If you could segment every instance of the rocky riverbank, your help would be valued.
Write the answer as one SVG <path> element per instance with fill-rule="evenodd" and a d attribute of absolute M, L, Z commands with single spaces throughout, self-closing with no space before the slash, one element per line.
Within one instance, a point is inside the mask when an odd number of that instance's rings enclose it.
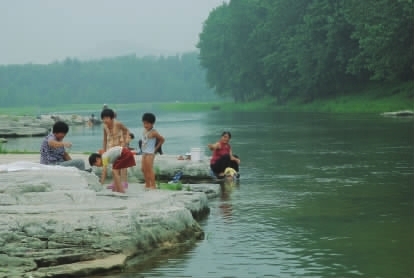
<path fill-rule="evenodd" d="M 413 117 L 414 115 L 414 111 L 410 110 L 400 110 L 402 111 L 386 112 L 385 112 L 381 114 L 382 116 L 391 117 Z"/>
<path fill-rule="evenodd" d="M 65 122 L 69 125 L 96 125 L 102 122 L 98 119 L 86 117 L 78 115 L 70 115 L 61 114 L 57 115 L 41 115 L 36 117 L 32 116 L 20 116 L 0 115 L 0 138 L 34 137 L 39 136 L 43 136 L 47 135 L 49 131 L 55 122 L 60 120 Z"/>
<path fill-rule="evenodd" d="M 170 191 L 164 190 L 144 191 L 142 184 L 132 183 L 126 194 L 113 193 L 99 185 L 96 175 L 70 168 L 44 166 L 29 162 L 2 163 L 11 159 L 13 155 L 0 155 L 0 277 L 78 277 L 125 268 L 161 251 L 169 250 L 191 245 L 198 240 L 203 238 L 204 234 L 195 219 L 208 213 L 208 198 L 217 196 L 220 190 L 218 185 L 209 184 L 188 186 L 185 191 Z M 14 155 L 14 162 L 23 156 Z"/>
<path fill-rule="evenodd" d="M 211 182 L 212 178 L 210 173 L 209 162 L 208 158 L 201 161 L 182 160 L 178 160 L 176 155 L 167 155 L 156 155 L 154 163 L 154 167 L 157 174 L 157 179 L 166 181 L 170 180 L 179 170 L 183 173 L 181 180 L 185 183 L 192 183 Z M 17 161 L 39 162 L 40 155 L 36 154 L 2 154 L 0 157 L 0 164 L 9 163 Z M 141 160 L 142 156 L 138 155 L 136 157 L 136 166 L 128 169 L 128 174 L 131 181 L 138 182 L 143 180 L 141 169 Z M 75 153 L 70 155 L 74 159 L 83 159 L 86 165 L 88 165 L 88 155 L 84 154 Z M 98 175 L 100 175 L 102 169 L 94 167 L 94 172 Z M 111 171 L 108 171 L 109 179 Z"/>

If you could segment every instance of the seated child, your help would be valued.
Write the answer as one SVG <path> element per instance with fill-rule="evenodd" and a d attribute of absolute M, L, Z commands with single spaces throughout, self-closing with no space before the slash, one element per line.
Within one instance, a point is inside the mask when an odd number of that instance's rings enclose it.
<path fill-rule="evenodd" d="M 136 165 L 134 155 L 127 147 L 116 146 L 109 149 L 102 154 L 94 153 L 89 156 L 89 162 L 91 166 L 103 167 L 101 178 L 100 181 L 102 185 L 105 181 L 107 168 L 108 164 L 112 164 L 112 168 L 113 184 L 112 191 L 126 193 L 121 183 L 121 169 L 125 169 Z"/>

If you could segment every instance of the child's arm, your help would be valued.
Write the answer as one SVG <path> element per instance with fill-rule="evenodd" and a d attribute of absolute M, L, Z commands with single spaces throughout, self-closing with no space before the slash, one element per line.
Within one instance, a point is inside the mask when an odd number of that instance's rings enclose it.
<path fill-rule="evenodd" d="M 103 138 L 103 151 L 106 151 L 107 141 L 107 133 L 105 128 L 104 127 Z"/>
<path fill-rule="evenodd" d="M 67 142 L 53 140 L 49 140 L 48 143 L 48 145 L 52 148 L 56 148 L 65 147 L 69 148 L 73 145 L 71 143 Z"/>
<path fill-rule="evenodd" d="M 100 180 L 100 183 L 103 184 L 104 184 L 106 178 L 107 172 L 107 166 L 105 165 L 104 167 L 103 165 L 102 172 Z"/>
<path fill-rule="evenodd" d="M 153 131 L 152 133 L 151 131 L 151 137 L 155 137 L 158 143 L 155 147 L 155 152 L 157 152 L 157 151 L 162 145 L 165 141 L 165 138 L 158 133 L 157 131 Z"/>
<path fill-rule="evenodd" d="M 64 161 L 68 161 L 72 159 L 71 158 L 69 154 L 65 151 L 63 155 L 63 157 Z"/>

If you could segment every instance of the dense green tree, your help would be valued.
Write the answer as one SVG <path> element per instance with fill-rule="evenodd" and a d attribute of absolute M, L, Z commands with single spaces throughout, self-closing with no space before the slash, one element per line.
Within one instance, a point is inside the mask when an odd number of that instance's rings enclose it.
<path fill-rule="evenodd" d="M 407 0 L 262 0 L 231 0 L 214 9 L 205 21 L 198 45 L 201 65 L 207 70 L 207 82 L 219 95 L 230 96 L 237 101 L 246 101 L 265 96 L 273 96 L 280 104 L 292 97 L 299 97 L 305 100 L 329 96 L 357 84 L 373 80 L 396 81 L 412 80 L 414 75 L 414 56 L 413 49 L 414 33 L 413 0 Z"/>
<path fill-rule="evenodd" d="M 351 37 L 358 41 L 359 51 L 350 61 L 348 69 L 351 73 L 358 73 L 362 71 L 367 71 L 371 73 L 371 79 L 376 80 L 382 80 L 409 79 L 413 77 L 413 66 L 414 62 L 413 58 L 414 34 L 414 9 L 412 0 L 366 0 L 362 1 L 354 0 L 347 0 L 345 3 L 345 16 L 349 24 L 353 26 L 354 30 Z"/>
<path fill-rule="evenodd" d="M 111 103 L 181 101 L 203 101 L 215 99 L 214 92 L 205 85 L 205 71 L 200 67 L 197 51 L 169 57 L 147 57 L 139 58 L 134 55 L 112 58 L 107 58 L 95 61 L 80 61 L 68 58 L 61 62 L 56 62 L 46 65 L 32 65 L 34 64 L 0 66 L 0 100 L 1 106 L 41 105 L 49 105 L 83 103 Z"/>

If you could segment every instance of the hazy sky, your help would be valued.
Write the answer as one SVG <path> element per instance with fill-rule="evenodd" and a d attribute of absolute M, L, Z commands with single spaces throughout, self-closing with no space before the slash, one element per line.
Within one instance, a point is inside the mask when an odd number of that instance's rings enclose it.
<path fill-rule="evenodd" d="M 202 27 L 202 23 L 213 8 L 221 4 L 224 0 L 0 0 L 0 64 L 23 63 L 47 63 L 69 57 L 94 58 L 92 57 L 123 55 L 134 51 L 139 54 L 172 53 L 194 50 Z"/>

